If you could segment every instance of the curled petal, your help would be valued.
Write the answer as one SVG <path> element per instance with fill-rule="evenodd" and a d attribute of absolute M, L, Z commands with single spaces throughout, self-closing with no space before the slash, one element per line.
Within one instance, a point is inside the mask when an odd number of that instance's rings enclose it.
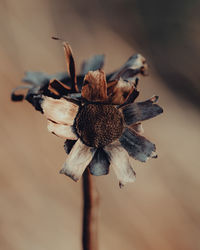
<path fill-rule="evenodd" d="M 58 136 L 59 137 L 66 139 L 75 140 L 77 139 L 77 137 L 75 133 L 74 134 L 72 126 L 60 124 L 58 124 L 49 120 L 48 121 L 48 126 L 47 124 L 48 131 Z"/>
<path fill-rule="evenodd" d="M 84 83 L 82 88 L 82 92 L 81 93 L 83 98 L 84 98 L 88 101 L 96 102 L 101 101 L 103 101 L 102 102 L 107 100 L 107 90 L 106 77 L 104 71 L 100 70 L 95 70 L 97 71 L 89 71 L 85 77 L 84 79 Z"/>
<path fill-rule="evenodd" d="M 146 75 L 147 73 L 148 66 L 147 66 L 145 58 L 141 55 L 140 54 L 136 54 L 136 55 L 131 56 L 125 64 L 117 71 L 113 74 L 109 80 L 113 80 L 121 78 L 120 77 L 125 80 L 130 80 L 136 75 L 139 73 Z"/>
<path fill-rule="evenodd" d="M 60 172 L 62 174 L 64 174 L 70 177 L 75 181 L 78 181 L 82 175 L 85 169 L 91 161 L 94 154 L 94 151 L 92 151 L 91 147 L 89 147 L 82 143 L 80 139 L 75 143 L 75 144 L 69 154 Z"/>
<path fill-rule="evenodd" d="M 90 58 L 90 59 L 83 62 L 82 67 L 81 73 L 84 75 L 88 73 L 90 71 L 95 71 L 101 69 L 102 69 L 102 68 L 104 64 L 104 55 L 96 55 Z"/>
<path fill-rule="evenodd" d="M 12 90 L 11 95 L 11 100 L 14 101 L 22 101 L 24 99 L 24 95 L 22 94 L 16 94 L 16 91 L 21 90 L 27 89 L 26 90 L 31 88 L 31 86 L 29 85 L 23 85 L 25 86 L 20 86 L 15 88 L 15 89 Z"/>
<path fill-rule="evenodd" d="M 51 80 L 50 80 L 48 88 L 50 92 L 51 91 L 54 94 L 58 96 L 62 96 L 67 94 L 71 89 L 71 88 L 60 81 L 59 81 L 55 79 Z"/>
<path fill-rule="evenodd" d="M 57 123 L 68 124 L 66 125 L 71 125 L 74 123 L 74 119 L 78 111 L 79 106 L 63 98 L 59 99 L 55 99 L 47 96 L 43 96 L 43 100 L 41 106 L 43 110 L 44 114 L 47 118 L 48 119 L 53 121 Z"/>
<path fill-rule="evenodd" d="M 126 100 L 123 104 L 118 107 L 123 106 L 124 106 L 128 104 L 133 103 L 138 96 L 139 96 L 139 92 L 137 88 L 138 83 L 139 79 L 137 78 L 135 78 L 134 88 Z"/>
<path fill-rule="evenodd" d="M 93 158 L 89 165 L 90 173 L 93 175 L 98 176 L 105 175 L 109 173 L 109 167 L 110 163 L 108 154 L 101 148 L 98 148 L 95 153 Z"/>
<path fill-rule="evenodd" d="M 129 156 L 126 150 L 118 143 L 114 143 L 105 147 L 105 149 L 109 155 L 110 156 L 110 160 L 111 166 L 112 166 L 119 181 L 119 183 L 120 187 L 121 187 L 127 183 L 130 182 L 134 182 L 136 175 L 130 164 L 129 160 Z"/>
<path fill-rule="evenodd" d="M 75 64 L 73 56 L 72 50 L 69 44 L 65 42 L 63 42 L 64 52 L 65 52 L 65 56 L 67 63 L 68 68 L 68 72 L 71 77 L 73 83 L 72 88 L 72 90 L 76 91 L 77 93 L 79 90 L 78 91 L 77 80 L 75 67 Z"/>
<path fill-rule="evenodd" d="M 124 119 L 127 125 L 129 125 L 145 120 L 152 118 L 162 113 L 163 111 L 163 109 L 158 105 L 153 103 L 157 101 L 158 97 L 156 96 L 155 96 L 150 99 L 144 102 L 135 103 L 126 105 L 121 108 L 123 112 L 124 116 Z"/>
<path fill-rule="evenodd" d="M 109 103 L 116 104 L 122 104 L 126 101 L 133 91 L 135 87 L 134 88 L 134 83 L 125 81 L 121 78 L 117 81 L 116 81 L 108 83 L 108 87 L 107 90 Z"/>
<path fill-rule="evenodd" d="M 148 158 L 156 158 L 157 156 L 155 152 L 156 149 L 155 144 L 152 143 L 148 140 L 145 137 L 141 136 L 132 130 L 126 128 L 119 140 L 122 146 L 126 149 L 130 156 L 134 157 L 133 158 L 142 162 L 146 162 Z"/>

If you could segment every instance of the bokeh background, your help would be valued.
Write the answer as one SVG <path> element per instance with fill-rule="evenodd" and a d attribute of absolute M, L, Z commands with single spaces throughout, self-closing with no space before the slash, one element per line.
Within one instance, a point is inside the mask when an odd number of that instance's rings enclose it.
<path fill-rule="evenodd" d="M 139 0 L 109 0 L 105 1 L 95 0 L 56 0 L 0 0 L 0 77 L 1 81 L 0 102 L 0 163 L 0 250 L 50 250 L 81 250 L 81 229 L 82 203 L 81 182 L 75 183 L 67 177 L 58 174 L 66 156 L 63 147 L 63 141 L 47 132 L 45 118 L 28 103 L 11 103 L 10 98 L 11 90 L 20 84 L 25 70 L 43 71 L 51 74 L 67 70 L 60 42 L 51 40 L 50 36 L 58 36 L 68 41 L 73 49 L 78 70 L 82 61 L 95 54 L 106 54 L 105 71 L 109 72 L 119 67 L 133 54 L 138 52 L 145 56 L 150 67 L 149 77 L 140 77 L 140 86 L 141 92 L 139 100 L 144 100 L 155 94 L 160 96 L 160 104 L 164 109 L 164 114 L 154 119 L 144 122 L 145 136 L 156 144 L 159 158 L 145 163 L 135 162 L 136 182 L 120 190 L 113 171 L 107 176 L 94 178 L 101 197 L 99 220 L 99 250 L 121 249 L 130 250 L 196 250 L 200 249 L 200 165 L 199 161 L 200 145 L 200 118 L 199 114 L 200 98 L 200 32 L 199 23 L 200 1 L 194 0 L 143 1 Z"/>

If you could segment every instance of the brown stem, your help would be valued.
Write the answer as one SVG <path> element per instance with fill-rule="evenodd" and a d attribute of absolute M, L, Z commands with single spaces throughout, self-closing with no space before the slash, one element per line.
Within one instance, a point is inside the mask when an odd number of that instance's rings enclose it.
<path fill-rule="evenodd" d="M 89 172 L 89 169 L 87 168 L 83 175 L 83 219 L 82 238 L 83 250 L 96 250 L 98 249 L 97 244 L 97 221 L 98 213 L 99 197 L 96 189 L 92 181 L 92 178 Z"/>

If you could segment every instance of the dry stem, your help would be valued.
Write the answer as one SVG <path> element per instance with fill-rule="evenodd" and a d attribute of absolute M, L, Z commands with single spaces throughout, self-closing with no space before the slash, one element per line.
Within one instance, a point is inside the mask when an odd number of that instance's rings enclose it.
<path fill-rule="evenodd" d="M 98 249 L 97 242 L 97 221 L 98 213 L 99 197 L 96 189 L 94 186 L 93 182 L 92 177 L 89 172 L 89 169 L 87 168 L 83 175 L 83 219 L 82 238 L 83 250 L 96 250 Z"/>

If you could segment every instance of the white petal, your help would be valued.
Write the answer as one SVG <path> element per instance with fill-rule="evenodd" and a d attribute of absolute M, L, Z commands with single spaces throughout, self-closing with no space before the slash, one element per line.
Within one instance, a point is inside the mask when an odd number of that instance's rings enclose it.
<path fill-rule="evenodd" d="M 47 119 L 51 120 L 57 123 L 72 125 L 74 121 L 74 119 L 78 111 L 79 106 L 75 104 L 66 100 L 63 98 L 59 99 L 55 99 L 47 96 L 43 96 L 43 101 L 41 105 L 42 108 L 45 116 L 47 117 Z"/>
<path fill-rule="evenodd" d="M 92 152 L 92 148 L 87 146 L 81 142 L 80 138 L 75 144 L 69 154 L 60 172 L 62 174 L 64 174 L 70 177 L 75 181 L 78 181 L 82 175 L 85 169 L 88 165 L 92 159 L 94 154 L 94 149 Z"/>
<path fill-rule="evenodd" d="M 131 166 L 130 162 L 129 161 L 129 156 L 126 150 L 118 143 L 114 143 L 105 147 L 104 150 L 105 150 L 109 153 L 110 157 L 110 162 L 112 166 L 119 181 L 120 187 L 124 185 L 129 182 L 134 182 L 136 174 L 135 173 Z"/>
<path fill-rule="evenodd" d="M 72 127 L 72 126 L 60 124 L 55 123 L 49 120 L 48 121 L 48 126 L 47 124 L 48 131 L 60 137 L 65 139 L 76 140 L 77 138 L 76 134 L 73 132 Z"/>

